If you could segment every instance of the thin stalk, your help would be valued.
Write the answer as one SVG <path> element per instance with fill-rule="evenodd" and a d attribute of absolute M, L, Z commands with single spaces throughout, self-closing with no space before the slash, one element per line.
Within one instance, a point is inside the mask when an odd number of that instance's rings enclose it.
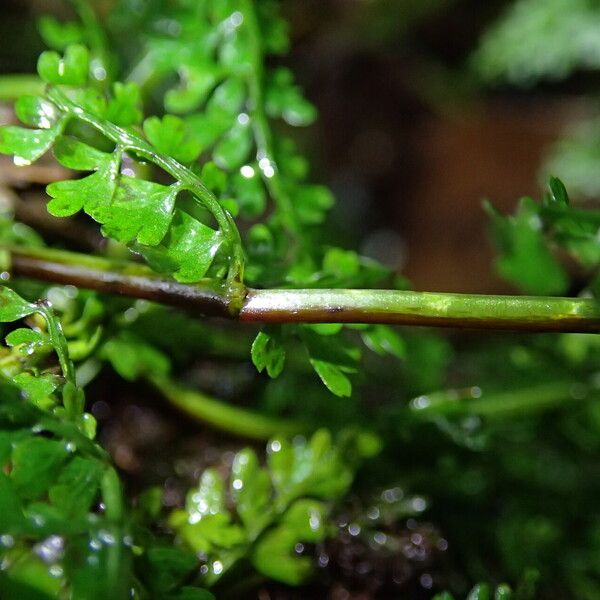
<path fill-rule="evenodd" d="M 179 307 L 209 316 L 218 316 L 250 323 L 368 323 L 539 332 L 575 332 L 600 333 L 600 303 L 590 298 L 578 298 L 467 294 L 365 289 L 289 289 L 257 290 L 239 286 L 234 296 L 223 281 L 205 280 L 195 284 L 182 284 L 156 276 L 147 267 L 129 262 L 120 262 L 74 253 L 54 250 L 4 247 L 8 254 L 13 275 L 78 286 L 106 293 L 116 293 L 135 298 L 141 298 Z"/>
<path fill-rule="evenodd" d="M 163 376 L 155 376 L 149 378 L 150 383 L 173 405 L 194 418 L 219 430 L 244 437 L 259 440 L 266 440 L 276 435 L 294 434 L 306 429 L 302 424 L 291 421 L 265 415 L 221 402 L 199 391 L 186 388 Z"/>
<path fill-rule="evenodd" d="M 4 75 L 0 77 L 0 101 L 7 102 L 16 100 L 22 96 L 27 95 L 38 95 L 43 94 L 45 86 L 44 82 L 37 75 L 23 74 L 13 74 L 9 75 Z"/>
<path fill-rule="evenodd" d="M 76 388 L 76 382 L 75 369 L 72 361 L 69 355 L 67 343 L 59 321 L 54 315 L 50 306 L 43 301 L 38 304 L 38 311 L 46 321 L 48 334 L 57 355 L 61 369 L 66 381 L 72 383 Z"/>
<path fill-rule="evenodd" d="M 302 237 L 295 214 L 295 208 L 289 195 L 281 184 L 281 180 L 273 150 L 271 130 L 264 109 L 263 87 L 264 83 L 264 55 L 262 37 L 252 0 L 242 0 L 241 4 L 250 43 L 250 56 L 251 66 L 246 77 L 249 93 L 251 120 L 255 140 L 260 173 L 264 183 L 275 205 L 277 215 L 283 225 L 296 241 Z"/>
<path fill-rule="evenodd" d="M 239 232 L 231 216 L 219 203 L 214 195 L 193 172 L 172 158 L 159 153 L 145 140 L 134 132 L 126 130 L 87 112 L 73 102 L 59 89 L 52 87 L 47 92 L 48 97 L 65 113 L 90 125 L 99 131 L 106 137 L 121 147 L 123 151 L 131 151 L 155 164 L 180 182 L 183 189 L 190 191 L 204 207 L 210 211 L 227 241 L 231 252 L 229 278 L 230 283 L 241 281 L 243 274 L 244 257 Z"/>
<path fill-rule="evenodd" d="M 598 392 L 579 382 L 572 380 L 561 380 L 534 385 L 529 387 L 506 391 L 487 392 L 476 387 L 459 390 L 452 389 L 439 391 L 417 397 L 410 402 L 411 411 L 417 416 L 428 418 L 441 416 L 464 415 L 476 415 L 488 418 L 510 418 L 521 415 L 544 411 L 568 403 L 587 400 L 598 396 Z"/>
<path fill-rule="evenodd" d="M 113 72 L 111 73 L 113 65 L 110 49 L 110 43 L 104 29 L 100 24 L 95 11 L 90 4 L 88 0 L 70 0 L 70 3 L 73 7 L 82 23 L 87 34 L 89 44 L 93 52 L 97 55 L 106 71 L 100 78 L 99 81 L 104 81 L 111 84 Z"/>

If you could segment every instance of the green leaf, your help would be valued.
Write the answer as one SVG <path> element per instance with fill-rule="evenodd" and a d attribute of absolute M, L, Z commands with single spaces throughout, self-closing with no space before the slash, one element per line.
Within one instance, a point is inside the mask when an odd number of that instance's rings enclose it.
<path fill-rule="evenodd" d="M 529 199 L 523 199 L 517 214 L 506 219 L 500 216 L 489 203 L 484 205 L 492 220 L 493 231 L 501 252 L 496 261 L 496 268 L 501 276 L 527 293 L 544 295 L 564 293 L 568 287 L 569 279 L 565 270 L 554 257 L 547 246 L 541 228 L 542 224 L 535 203 Z"/>
<path fill-rule="evenodd" d="M 172 273 L 177 280 L 183 283 L 190 283 L 198 281 L 204 277 L 223 241 L 221 233 L 203 224 L 183 211 L 176 210 L 168 234 L 159 246 L 152 247 L 139 245 L 135 248 L 147 259 L 151 267 L 160 272 Z"/>
<path fill-rule="evenodd" d="M 237 115 L 242 108 L 247 94 L 246 85 L 242 78 L 230 77 L 219 85 L 215 90 L 207 104 L 207 108 L 209 111 L 217 108 L 231 115 Z"/>
<path fill-rule="evenodd" d="M 356 276 L 360 269 L 360 263 L 358 255 L 356 252 L 344 250 L 339 248 L 329 248 L 326 252 L 323 258 L 323 271 L 328 274 L 338 279 L 343 280 Z"/>
<path fill-rule="evenodd" d="M 12 322 L 37 312 L 37 307 L 23 299 L 15 292 L 11 289 L 5 286 L 0 286 L 0 322 Z"/>
<path fill-rule="evenodd" d="M 100 351 L 100 356 L 111 364 L 117 373 L 126 380 L 133 381 L 144 375 L 164 375 L 168 373 L 170 368 L 169 359 L 161 352 L 147 343 L 141 338 L 128 331 L 121 331 L 118 335 L 109 339 L 102 347 Z"/>
<path fill-rule="evenodd" d="M 265 188 L 261 178 L 258 174 L 258 169 L 249 165 L 245 165 L 242 169 L 241 173 L 237 173 L 232 177 L 233 191 L 242 215 L 248 218 L 256 218 L 263 214 L 266 208 L 267 202 Z"/>
<path fill-rule="evenodd" d="M 497 587 L 495 591 L 494 600 L 512 600 L 513 596 L 511 588 L 506 584 L 502 584 Z"/>
<path fill-rule="evenodd" d="M 100 90 L 93 87 L 84 87 L 71 90 L 70 94 L 70 99 L 80 108 L 88 113 L 101 119 L 105 119 L 107 110 L 107 102 L 106 97 Z"/>
<path fill-rule="evenodd" d="M 97 460 L 76 456 L 63 468 L 56 481 L 48 491 L 50 502 L 68 518 L 77 518 L 85 516 L 91 508 L 99 492 L 99 487 L 105 467 Z"/>
<path fill-rule="evenodd" d="M 406 345 L 403 339 L 390 327 L 381 325 L 377 325 L 361 332 L 361 336 L 366 346 L 371 350 L 379 355 L 390 354 L 401 360 L 405 359 L 407 355 Z"/>
<path fill-rule="evenodd" d="M 63 50 L 68 46 L 72 44 L 79 44 L 83 42 L 85 37 L 83 26 L 76 22 L 70 22 L 60 23 L 57 19 L 50 15 L 42 15 L 38 22 L 38 29 L 45 43 L 50 47 L 56 50 Z"/>
<path fill-rule="evenodd" d="M 34 499 L 41 497 L 55 480 L 63 465 L 71 453 L 65 442 L 51 440 L 40 437 L 32 437 L 17 444 L 14 449 L 12 459 L 13 467 L 10 475 L 16 489 L 23 498 Z"/>
<path fill-rule="evenodd" d="M 226 172 L 222 170 L 212 161 L 208 161 L 203 165 L 200 177 L 205 186 L 218 196 L 225 191 L 227 184 L 227 176 Z"/>
<path fill-rule="evenodd" d="M 60 164 L 69 169 L 84 171 L 90 171 L 95 170 L 110 161 L 111 154 L 97 149 L 89 145 L 82 142 L 76 138 L 71 136 L 61 136 L 56 142 L 53 150 L 55 157 Z"/>
<path fill-rule="evenodd" d="M 235 503 L 237 512 L 242 522 L 249 533 L 250 537 L 254 537 L 272 517 L 270 504 L 272 489 L 269 476 L 266 470 L 260 468 L 257 456 L 252 449 L 244 449 L 236 454 L 232 467 L 230 494 Z"/>
<path fill-rule="evenodd" d="M 61 131 L 62 126 L 58 124 L 49 129 L 29 129 L 13 126 L 6 126 L 0 127 L 0 153 L 14 155 L 14 161 L 17 166 L 25 166 L 34 162 L 44 154 L 50 148 Z"/>
<path fill-rule="evenodd" d="M 95 220 L 100 221 L 105 214 L 106 207 L 110 205 L 116 190 L 119 169 L 121 158 L 119 153 L 111 154 L 102 153 L 80 143 L 75 142 L 62 145 L 55 149 L 58 161 L 70 168 L 97 168 L 96 172 L 82 179 L 61 181 L 50 184 L 47 188 L 47 193 L 53 198 L 48 204 L 48 210 L 53 216 L 61 217 L 73 215 L 82 209 Z"/>
<path fill-rule="evenodd" d="M 263 330 L 258 334 L 253 343 L 251 349 L 251 355 L 253 363 L 259 372 L 261 373 L 265 368 L 270 378 L 275 378 L 279 376 L 283 369 L 285 361 L 285 349 L 281 342 L 281 332 L 274 328 L 269 328 Z"/>
<path fill-rule="evenodd" d="M 476 584 L 467 596 L 467 600 L 491 600 L 491 592 L 490 587 L 486 584 Z"/>
<path fill-rule="evenodd" d="M 0 472 L 0 531 L 9 534 L 21 533 L 26 528 L 26 522 L 20 497 L 15 487 L 14 483 L 4 472 Z"/>
<path fill-rule="evenodd" d="M 186 500 L 186 509 L 188 513 L 193 514 L 197 513 L 200 517 L 218 513 L 224 511 L 225 501 L 225 485 L 217 470 L 208 468 L 204 471 L 197 488 L 189 491 Z"/>
<path fill-rule="evenodd" d="M 250 125 L 248 123 L 242 124 L 238 122 L 234 126 L 222 139 L 215 147 L 213 151 L 213 161 L 220 167 L 229 171 L 233 171 L 241 167 L 248 160 L 253 143 L 252 132 Z"/>
<path fill-rule="evenodd" d="M 34 405 L 43 410 L 48 410 L 56 404 L 56 399 L 51 396 L 58 387 L 57 377 L 52 375 L 43 375 L 35 376 L 26 372 L 17 374 L 13 378 L 14 382 L 25 395 Z"/>
<path fill-rule="evenodd" d="M 569 205 L 569 197 L 566 189 L 562 181 L 555 177 L 551 177 L 549 181 L 549 185 L 551 193 L 551 199 L 555 202 L 562 205 L 567 206 Z"/>
<path fill-rule="evenodd" d="M 320 336 L 307 328 L 301 328 L 301 337 L 308 351 L 310 363 L 326 387 L 335 395 L 341 397 L 347 397 L 351 395 L 352 385 L 346 374 L 355 372 L 357 356 L 344 346 L 344 342 L 332 336 Z"/>
<path fill-rule="evenodd" d="M 310 362 L 316 372 L 324 384 L 329 390 L 333 394 L 340 397 L 349 397 L 352 392 L 352 385 L 349 379 L 337 365 L 321 360 L 311 358 Z"/>
<path fill-rule="evenodd" d="M 334 199 L 329 189 L 323 186 L 313 185 L 306 185 L 295 188 L 293 194 L 294 202 L 298 218 L 304 223 L 308 225 L 322 223 L 325 217 L 325 213 L 334 205 Z"/>
<path fill-rule="evenodd" d="M 182 66 L 179 70 L 182 81 L 179 87 L 169 90 L 165 96 L 165 107 L 168 112 L 177 113 L 187 113 L 197 108 L 206 98 L 210 92 L 215 86 L 222 72 L 220 67 L 215 66 L 208 64 L 197 64 L 191 65 L 187 64 Z"/>
<path fill-rule="evenodd" d="M 141 244 L 152 246 L 158 245 L 167 234 L 174 210 L 176 198 L 179 191 L 177 186 L 168 187 L 133 177 L 122 175 L 111 204 L 95 210 L 95 218 L 103 224 L 103 235 L 124 243 L 128 243 L 135 239 Z"/>
<path fill-rule="evenodd" d="M 165 600 L 215 600 L 215 596 L 207 590 L 196 587 L 184 586 L 179 589 L 175 593 L 168 596 Z"/>
<path fill-rule="evenodd" d="M 302 495 L 325 499 L 336 499 L 345 493 L 352 482 L 353 474 L 346 459 L 332 443 L 331 436 L 327 430 L 321 429 L 314 433 L 309 441 L 298 440 L 293 445 L 283 439 L 275 439 L 270 442 L 267 458 L 274 486 L 278 494 L 290 501 Z"/>
<path fill-rule="evenodd" d="M 209 552 L 213 547 L 230 548 L 242 543 L 246 540 L 245 534 L 242 528 L 231 523 L 231 516 L 225 508 L 225 484 L 215 469 L 207 469 L 202 475 L 198 488 L 190 490 L 187 495 L 185 511 L 176 511 L 171 515 L 170 524 L 176 529 L 178 533 L 195 552 Z"/>
<path fill-rule="evenodd" d="M 280 527 L 268 532 L 260 538 L 253 550 L 251 559 L 253 564 L 260 573 L 272 579 L 289 585 L 298 586 L 307 580 L 312 573 L 313 567 L 311 558 L 305 557 L 299 557 L 294 554 L 295 546 L 299 541 L 294 531 L 284 527 Z"/>
<path fill-rule="evenodd" d="M 161 118 L 157 117 L 151 117 L 145 120 L 143 126 L 145 135 L 152 144 L 156 147 L 158 151 L 183 163 L 189 163 L 197 159 L 202 149 L 200 142 L 191 137 L 187 129 L 186 123 L 180 118 L 176 116 L 168 114 Z"/>
<path fill-rule="evenodd" d="M 61 115 L 60 110 L 51 102 L 41 97 L 37 96 L 26 95 L 19 98 L 15 104 L 15 111 L 20 120 L 27 125 L 44 129 L 51 129 L 56 123 Z"/>
<path fill-rule="evenodd" d="M 140 87 L 134 82 L 123 83 L 116 82 L 113 88 L 113 97 L 109 100 L 104 117 L 109 121 L 123 127 L 128 127 L 139 124 L 143 119 L 141 92 Z"/>
<path fill-rule="evenodd" d="M 267 84 L 265 98 L 265 105 L 267 113 L 272 117 L 276 118 L 281 117 L 289 124 L 293 126 L 307 126 L 314 122 L 317 115 L 316 110 L 313 105 L 304 98 L 299 88 L 293 84 L 293 75 L 288 69 L 280 68 L 273 72 L 271 79 Z"/>
<path fill-rule="evenodd" d="M 6 341 L 9 346 L 16 346 L 24 344 L 31 345 L 38 345 L 46 342 L 46 338 L 41 332 L 27 328 L 19 328 L 9 333 L 6 337 Z"/>
<path fill-rule="evenodd" d="M 326 517 L 326 510 L 323 503 L 312 499 L 304 499 L 296 500 L 286 512 L 282 520 L 282 526 L 287 528 L 293 531 L 298 540 L 311 543 L 317 543 L 324 540 L 327 532 L 325 527 Z"/>
<path fill-rule="evenodd" d="M 41 347 L 52 344 L 47 336 L 39 331 L 26 328 L 20 328 L 12 331 L 6 338 L 7 345 L 11 347 L 18 347 L 18 353 L 25 356 L 29 356 Z"/>
<path fill-rule="evenodd" d="M 157 595 L 161 597 L 180 585 L 183 581 L 187 580 L 194 569 L 197 568 L 197 557 L 192 553 L 179 548 L 158 546 L 149 548 L 144 557 L 145 568 L 140 571 L 145 580 L 147 580 L 152 591 Z"/>
<path fill-rule="evenodd" d="M 89 69 L 89 53 L 86 47 L 79 44 L 72 44 L 67 47 L 63 59 L 56 51 L 46 51 L 41 54 L 38 60 L 38 72 L 41 78 L 48 83 L 77 86 L 85 85 L 87 81 Z"/>

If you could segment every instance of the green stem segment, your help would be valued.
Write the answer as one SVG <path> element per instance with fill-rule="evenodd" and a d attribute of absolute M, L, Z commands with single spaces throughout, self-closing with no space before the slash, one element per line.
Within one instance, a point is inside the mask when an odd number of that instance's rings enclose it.
<path fill-rule="evenodd" d="M 438 391 L 415 398 L 410 403 L 411 412 L 416 416 L 423 418 L 438 418 L 442 416 L 454 416 L 475 415 L 487 418 L 510 418 L 543 411 L 563 405 L 567 402 L 583 401 L 598 396 L 598 391 L 574 380 L 561 380 L 534 385 L 530 387 L 506 391 L 487 392 L 476 386 L 459 390 L 454 389 Z"/>
<path fill-rule="evenodd" d="M 43 81 L 38 76 L 29 74 L 14 74 L 10 75 L 3 75 L 0 79 L 0 101 L 7 102 L 16 100 L 22 96 L 27 95 L 39 95 L 43 93 L 45 85 Z"/>
<path fill-rule="evenodd" d="M 271 131 L 264 109 L 263 87 L 264 83 L 264 55 L 262 37 L 252 0 L 242 0 L 241 5 L 250 42 L 250 59 L 253 67 L 248 70 L 247 81 L 249 92 L 251 120 L 255 140 L 260 173 L 272 199 L 275 204 L 276 214 L 285 228 L 297 241 L 302 237 L 295 214 L 295 209 L 289 195 L 282 185 L 274 155 Z"/>
<path fill-rule="evenodd" d="M 600 304 L 592 298 L 573 298 L 466 294 L 384 290 L 302 289 L 255 290 L 238 286 L 233 293 L 229 284 L 209 279 L 189 286 L 155 276 L 149 268 L 130 262 L 120 262 L 74 253 L 45 249 L 3 248 L 9 252 L 12 274 L 63 284 L 70 284 L 99 291 L 146 299 L 183 308 L 209 316 L 218 316 L 252 323 L 370 323 L 538 332 L 600 332 Z"/>
<path fill-rule="evenodd" d="M 265 440 L 277 435 L 288 435 L 300 432 L 305 428 L 301 424 L 269 416 L 220 402 L 198 391 L 185 388 L 177 384 L 169 378 L 156 376 L 149 379 L 152 384 L 174 406 L 196 419 L 220 430 L 247 438 L 259 440 Z"/>

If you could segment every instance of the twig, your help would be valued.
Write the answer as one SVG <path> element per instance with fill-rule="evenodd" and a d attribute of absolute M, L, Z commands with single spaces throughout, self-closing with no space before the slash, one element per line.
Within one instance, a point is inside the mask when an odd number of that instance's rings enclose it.
<path fill-rule="evenodd" d="M 409 291 L 358 289 L 291 289 L 257 290 L 240 286 L 234 289 L 222 281 L 205 280 L 196 284 L 181 284 L 158 276 L 145 266 L 130 262 L 119 262 L 92 256 L 43 248 L 4 248 L 9 254 L 12 274 L 56 283 L 73 285 L 108 293 L 120 294 L 180 307 L 208 316 L 216 316 L 256 323 L 373 323 L 538 332 L 600 332 L 600 304 L 591 298 L 576 298 L 440 293 Z"/>

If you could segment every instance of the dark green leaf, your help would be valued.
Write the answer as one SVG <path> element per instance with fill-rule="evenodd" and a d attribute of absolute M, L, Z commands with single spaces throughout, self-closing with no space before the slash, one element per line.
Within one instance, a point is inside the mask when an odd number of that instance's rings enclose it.
<path fill-rule="evenodd" d="M 55 484 L 49 490 L 49 501 L 68 518 L 83 517 L 89 511 L 99 492 L 99 487 L 105 467 L 97 460 L 76 456 L 62 469 Z"/>
<path fill-rule="evenodd" d="M 551 193 L 551 197 L 554 202 L 567 206 L 569 205 L 569 199 L 567 191 L 562 181 L 555 177 L 551 177 L 549 181 L 549 185 Z"/>
<path fill-rule="evenodd" d="M 39 437 L 33 437 L 17 444 L 13 452 L 11 478 L 15 487 L 23 498 L 36 499 L 43 495 L 54 481 L 71 452 L 66 443 L 61 441 L 55 441 Z"/>
<path fill-rule="evenodd" d="M 192 572 L 197 566 L 197 558 L 191 553 L 178 548 L 168 547 L 150 547 L 145 557 L 146 568 L 142 570 L 142 575 L 147 579 L 152 590 L 156 594 L 162 597 L 187 579 Z"/>

